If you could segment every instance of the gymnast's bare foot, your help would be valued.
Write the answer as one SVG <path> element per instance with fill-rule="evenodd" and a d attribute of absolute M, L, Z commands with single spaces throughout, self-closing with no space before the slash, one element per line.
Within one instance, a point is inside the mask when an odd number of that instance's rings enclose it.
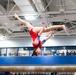
<path fill-rule="evenodd" d="M 66 33 L 66 26 L 65 25 L 61 25 L 63 26 L 63 29 Z"/>

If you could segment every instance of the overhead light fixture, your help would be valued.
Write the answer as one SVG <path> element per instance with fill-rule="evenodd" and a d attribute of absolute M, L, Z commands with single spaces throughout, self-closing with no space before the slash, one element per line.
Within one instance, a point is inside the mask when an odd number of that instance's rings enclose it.
<path fill-rule="evenodd" d="M 25 14 L 25 19 L 28 20 L 34 20 L 39 16 L 36 14 Z"/>
<path fill-rule="evenodd" d="M 60 12 L 64 12 L 64 9 L 62 8 L 60 8 Z"/>
<path fill-rule="evenodd" d="M 35 20 L 36 19 L 34 15 L 26 15 L 25 18 L 27 20 Z"/>

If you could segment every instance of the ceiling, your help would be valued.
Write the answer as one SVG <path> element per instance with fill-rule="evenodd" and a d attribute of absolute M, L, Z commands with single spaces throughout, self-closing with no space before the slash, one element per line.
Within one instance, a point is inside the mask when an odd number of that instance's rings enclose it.
<path fill-rule="evenodd" d="M 21 38 L 19 37 L 23 38 L 28 37 L 30 36 L 26 27 L 24 27 L 16 18 L 15 20 L 14 13 L 15 13 L 19 15 L 20 17 L 21 18 L 29 22 L 34 26 L 42 26 L 42 22 L 45 22 L 47 27 L 54 25 L 58 25 L 65 24 L 66 28 L 67 28 L 67 32 L 65 33 L 62 29 L 61 31 L 59 30 L 56 31 L 55 36 L 76 36 L 76 0 L 0 0 L 0 33 L 1 37 L 2 35 L 7 37 L 10 38 Z M 31 15 L 35 17 L 37 19 L 33 20 L 26 20 L 26 15 L 29 15 L 31 18 Z M 48 33 L 44 34 L 42 35 L 45 36 L 48 34 Z"/>

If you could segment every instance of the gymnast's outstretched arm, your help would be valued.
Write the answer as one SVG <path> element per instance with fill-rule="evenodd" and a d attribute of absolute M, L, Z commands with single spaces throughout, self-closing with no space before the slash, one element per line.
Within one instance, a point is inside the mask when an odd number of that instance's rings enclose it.
<path fill-rule="evenodd" d="M 54 35 L 55 31 L 52 31 L 51 35 L 50 33 L 49 36 L 44 40 L 48 41 L 46 40 L 50 39 L 50 37 L 52 37 Z"/>

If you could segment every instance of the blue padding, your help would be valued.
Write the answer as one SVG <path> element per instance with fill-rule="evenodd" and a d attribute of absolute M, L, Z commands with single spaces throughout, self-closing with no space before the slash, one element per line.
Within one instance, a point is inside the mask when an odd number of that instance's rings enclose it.
<path fill-rule="evenodd" d="M 75 64 L 76 66 L 76 56 L 35 56 L 33 57 L 29 56 L 23 57 L 25 56 L 20 57 L 14 56 L 16 57 L 0 57 L 0 65 L 66 65 L 64 64 L 68 65 L 72 65 Z"/>

